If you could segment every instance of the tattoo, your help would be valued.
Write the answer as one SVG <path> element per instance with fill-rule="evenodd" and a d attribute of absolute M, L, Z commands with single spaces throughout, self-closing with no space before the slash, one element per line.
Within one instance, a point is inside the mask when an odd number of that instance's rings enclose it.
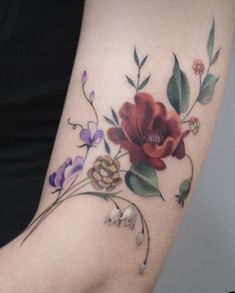
<path fill-rule="evenodd" d="M 140 92 L 150 81 L 150 75 L 142 79 L 142 71 L 148 57 L 147 55 L 141 60 L 134 47 L 134 59 L 137 69 L 136 79 L 126 76 L 126 80 L 135 91 L 133 101 L 123 103 L 117 113 L 112 107 L 109 117 L 99 115 L 94 104 L 95 98 L 95 91 L 87 92 L 88 75 L 85 70 L 81 79 L 83 96 L 93 111 L 94 120 L 89 119 L 86 126 L 68 118 L 67 123 L 75 131 L 79 131 L 80 141 L 79 149 L 83 156 L 79 155 L 73 158 L 68 157 L 60 167 L 49 176 L 49 184 L 54 189 L 52 193 L 55 199 L 37 218 L 33 220 L 27 228 L 27 234 L 22 243 L 23 244 L 28 238 L 50 214 L 64 202 L 75 197 L 85 195 L 98 197 L 114 205 L 104 220 L 104 224 L 128 227 L 135 231 L 136 243 L 139 246 L 145 243 L 143 259 L 138 268 L 140 274 L 144 273 L 148 261 L 150 246 L 150 234 L 148 224 L 143 213 L 136 203 L 125 198 L 122 191 L 118 188 L 123 181 L 132 194 L 145 198 L 157 198 L 165 200 L 159 184 L 158 174 L 167 168 L 165 161 L 165 157 L 173 157 L 180 160 L 185 159 L 189 161 L 190 173 L 189 178 L 184 178 L 179 186 L 178 193 L 175 197 L 179 206 L 183 207 L 190 192 L 194 174 L 194 165 L 191 156 L 186 152 L 184 140 L 188 138 L 190 134 L 196 135 L 199 131 L 200 125 L 199 119 L 190 115 L 197 103 L 205 105 L 212 100 L 216 84 L 219 78 L 210 73 L 211 66 L 218 60 L 220 49 L 214 54 L 214 46 L 215 24 L 213 20 L 207 44 L 209 63 L 206 73 L 203 61 L 199 59 L 194 60 L 192 69 L 199 80 L 199 92 L 190 109 L 190 88 L 188 79 L 182 68 L 175 53 L 173 72 L 167 86 L 167 94 L 169 102 L 173 109 L 168 110 L 164 103 L 156 100 L 150 93 Z M 101 145 L 103 150 L 95 160 L 85 176 L 82 172 L 87 161 L 87 157 L 92 150 Z M 130 163 L 128 170 L 121 169 L 123 157 L 129 157 Z M 100 117 L 104 119 L 109 127 L 105 133 L 99 126 Z M 84 187 L 89 187 L 90 191 L 84 191 Z M 124 210 L 120 205 L 121 201 L 125 206 Z"/>

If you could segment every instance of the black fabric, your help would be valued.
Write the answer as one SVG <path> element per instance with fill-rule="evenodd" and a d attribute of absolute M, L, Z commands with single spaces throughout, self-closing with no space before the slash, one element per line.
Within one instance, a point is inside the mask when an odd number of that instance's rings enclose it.
<path fill-rule="evenodd" d="M 41 190 L 60 117 L 71 73 L 79 36 L 83 7 L 83 1 L 73 0 L 0 0 L 0 246 L 5 244 L 19 234 L 26 226 L 35 212 L 40 198 Z"/>

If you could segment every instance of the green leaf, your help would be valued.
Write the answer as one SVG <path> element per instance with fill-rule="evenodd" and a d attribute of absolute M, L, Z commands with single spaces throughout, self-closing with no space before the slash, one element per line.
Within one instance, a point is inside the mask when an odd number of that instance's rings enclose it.
<path fill-rule="evenodd" d="M 176 196 L 178 202 L 183 208 L 184 204 L 184 203 L 187 198 L 189 194 L 191 189 L 192 179 L 193 178 L 191 178 L 184 180 L 181 184 L 179 190 L 179 194 L 177 195 Z"/>
<path fill-rule="evenodd" d="M 110 147 L 107 141 L 104 139 L 105 152 L 106 151 L 109 155 L 110 153 Z"/>
<path fill-rule="evenodd" d="M 111 109 L 113 118 L 117 125 L 119 125 L 119 121 L 118 117 L 116 113 L 113 109 L 112 107 Z"/>
<path fill-rule="evenodd" d="M 132 79 L 126 75 L 127 80 L 129 84 L 135 88 L 136 88 L 136 87 Z"/>
<path fill-rule="evenodd" d="M 189 83 L 187 78 L 185 74 L 180 68 L 179 63 L 176 56 L 174 54 L 175 60 L 175 62 L 173 70 L 173 74 L 168 83 L 167 89 L 167 93 L 169 101 L 176 111 L 180 114 L 186 112 L 188 108 L 189 104 L 189 91 L 190 91 L 189 87 Z"/>
<path fill-rule="evenodd" d="M 211 65 L 213 65 L 217 60 L 219 56 L 220 52 L 221 49 L 218 49 L 211 61 L 210 64 Z"/>
<path fill-rule="evenodd" d="M 108 123 L 114 126 L 116 126 L 115 122 L 111 119 L 105 116 L 103 116 Z"/>
<path fill-rule="evenodd" d="M 139 64 L 139 60 L 136 50 L 136 46 L 134 49 L 134 58 L 135 62 L 138 67 L 141 66 Z"/>
<path fill-rule="evenodd" d="M 141 162 L 136 162 L 138 163 L 133 163 L 130 168 L 126 173 L 125 177 L 125 181 L 129 189 L 135 193 L 136 194 L 145 197 L 151 197 L 158 196 L 162 197 L 162 195 L 159 189 L 157 175 L 155 169 L 151 166 L 145 163 Z"/>
<path fill-rule="evenodd" d="M 146 55 L 143 59 L 140 64 L 140 68 L 142 68 L 145 63 L 147 59 L 148 55 Z"/>
<path fill-rule="evenodd" d="M 207 45 L 207 49 L 210 63 L 212 60 L 213 53 L 214 47 L 214 43 L 215 27 L 215 23 L 213 18 L 213 21 L 211 29 L 209 35 Z"/>
<path fill-rule="evenodd" d="M 202 84 L 199 95 L 197 99 L 200 103 L 205 104 L 207 104 L 212 100 L 215 88 L 215 86 L 219 78 L 217 78 L 213 75 L 212 74 L 208 74 L 204 79 L 202 83 Z"/>
<path fill-rule="evenodd" d="M 144 80 L 140 85 L 139 84 L 138 90 L 140 90 L 145 87 L 149 80 L 150 79 L 150 75 L 145 79 Z"/>

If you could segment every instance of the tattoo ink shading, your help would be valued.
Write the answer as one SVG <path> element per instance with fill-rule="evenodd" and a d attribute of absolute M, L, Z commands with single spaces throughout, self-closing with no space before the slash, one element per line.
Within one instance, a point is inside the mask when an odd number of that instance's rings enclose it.
<path fill-rule="evenodd" d="M 199 88 L 197 96 L 190 108 L 190 87 L 187 75 L 181 68 L 179 61 L 175 53 L 173 70 L 167 86 L 167 95 L 171 108 L 166 106 L 166 104 L 155 99 L 151 93 L 142 91 L 150 81 L 150 75 L 142 79 L 142 70 L 147 60 L 148 54 L 141 60 L 135 47 L 133 57 L 137 70 L 136 79 L 126 75 L 127 82 L 135 91 L 134 97 L 121 105 L 117 113 L 112 107 L 109 117 L 101 115 L 97 111 L 95 105 L 95 94 L 94 90 L 87 92 L 86 88 L 88 80 L 88 73 L 84 71 L 81 78 L 82 92 L 85 99 L 93 111 L 93 119 L 89 118 L 85 126 L 68 118 L 67 123 L 74 131 L 78 131 L 81 143 L 79 147 L 79 155 L 73 158 L 68 157 L 48 178 L 49 184 L 53 189 L 52 194 L 55 198 L 53 202 L 37 217 L 32 221 L 26 229 L 27 233 L 21 244 L 22 245 L 48 216 L 65 201 L 80 196 L 94 196 L 104 200 L 113 206 L 109 213 L 104 217 L 104 223 L 112 226 L 130 228 L 135 234 L 136 246 L 144 246 L 144 256 L 138 267 L 139 274 L 144 273 L 148 262 L 150 247 L 150 230 L 144 214 L 134 201 L 127 200 L 123 191 L 118 188 L 123 183 L 134 195 L 150 199 L 158 198 L 165 201 L 159 185 L 159 174 L 164 170 L 168 169 L 164 158 L 173 157 L 178 160 L 187 160 L 190 168 L 190 173 L 188 177 L 183 179 L 175 196 L 179 206 L 183 208 L 186 200 L 190 192 L 194 175 L 194 166 L 193 161 L 186 149 L 185 142 L 190 136 L 198 134 L 200 127 L 200 122 L 198 118 L 191 115 L 197 103 L 207 105 L 213 98 L 215 87 L 219 79 L 210 72 L 212 66 L 219 59 L 220 49 L 214 52 L 215 21 L 213 20 L 207 43 L 207 49 L 209 62 L 206 72 L 204 63 L 200 58 L 193 61 L 192 69 L 199 80 Z M 83 171 L 88 156 L 92 149 L 98 147 L 103 149 L 100 154 L 89 168 L 85 176 Z M 130 165 L 127 171 L 121 168 L 123 157 L 129 157 Z M 109 126 L 106 132 L 99 127 L 99 122 L 101 116 Z M 89 187 L 90 191 L 84 191 L 85 187 Z M 84 148 L 84 156 L 80 155 Z M 126 206 L 121 208 L 120 202 Z"/>

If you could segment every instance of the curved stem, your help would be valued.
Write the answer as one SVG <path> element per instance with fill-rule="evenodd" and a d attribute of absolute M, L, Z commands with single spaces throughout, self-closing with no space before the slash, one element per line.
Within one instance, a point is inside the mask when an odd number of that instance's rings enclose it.
<path fill-rule="evenodd" d="M 42 212 L 26 227 L 25 231 L 26 231 L 36 222 L 50 210 L 60 199 L 60 193 L 58 193 L 58 195 L 56 199 Z"/>
<path fill-rule="evenodd" d="M 121 152 L 122 149 L 121 146 L 120 146 L 118 151 L 114 157 L 115 160 Z"/>
<path fill-rule="evenodd" d="M 207 76 L 209 72 L 211 67 L 211 64 L 209 64 L 206 74 Z"/>
<path fill-rule="evenodd" d="M 22 241 L 20 245 L 20 248 L 24 243 L 32 234 L 45 219 L 65 200 L 64 198 L 62 201 L 58 201 L 49 211 L 45 214 L 41 218 L 31 230 L 25 237 Z"/>
<path fill-rule="evenodd" d="M 97 112 L 94 106 L 92 101 L 87 97 L 85 90 L 85 84 L 83 84 L 82 87 L 83 94 L 87 101 L 91 106 L 95 114 L 96 120 L 96 124 L 98 127 L 99 121 L 99 120 Z"/>
<path fill-rule="evenodd" d="M 37 228 L 51 213 L 53 211 L 63 202 L 68 199 L 74 196 L 73 195 L 69 195 L 65 198 L 63 198 L 65 194 L 69 191 L 69 186 L 66 191 L 61 195 L 57 197 L 55 201 L 50 205 L 26 228 L 26 232 L 34 223 L 35 225 L 31 230 L 26 236 L 23 240 L 20 246 L 24 245 L 23 244 L 28 238 Z M 92 182 L 89 181 L 88 183 L 84 184 L 78 188 L 75 192 L 81 189 Z M 72 185 L 74 181 L 70 184 L 70 186 Z M 76 181 L 76 178 L 75 179 Z"/>
<path fill-rule="evenodd" d="M 115 195 L 112 196 L 112 197 L 122 200 L 129 203 L 134 206 L 137 210 L 141 219 L 142 225 L 142 230 L 145 225 L 147 236 L 147 246 L 146 253 L 144 261 L 145 266 L 147 263 L 149 254 L 150 246 L 150 235 L 148 226 L 144 216 L 136 204 L 122 197 Z"/>
<path fill-rule="evenodd" d="M 120 159 L 120 158 L 129 154 L 129 152 L 128 152 L 121 154 L 116 157 L 116 159 Z"/>
<path fill-rule="evenodd" d="M 81 189 L 82 188 L 90 184 L 92 182 L 90 181 L 85 183 L 81 186 L 80 186 L 79 185 L 84 182 L 88 179 L 90 178 L 88 177 L 86 177 L 86 178 L 82 180 L 78 183 L 73 186 L 69 191 L 71 191 L 72 189 L 73 191 L 69 196 L 73 195 L 75 193 Z M 73 190 L 75 187 L 76 187 L 79 186 L 79 187 L 77 188 L 79 189 Z"/>
<path fill-rule="evenodd" d="M 194 166 L 191 156 L 186 153 L 185 156 L 189 159 L 191 166 L 191 171 L 192 169 L 191 177 L 193 181 L 194 173 Z"/>
<path fill-rule="evenodd" d="M 116 201 L 111 197 L 108 197 L 114 204 L 116 208 L 120 210 L 120 208 Z"/>
<path fill-rule="evenodd" d="M 76 127 L 80 127 L 81 129 L 85 128 L 81 125 L 83 124 L 70 122 L 70 118 L 68 118 L 67 123 L 73 127 L 73 129 L 76 129 Z"/>
<path fill-rule="evenodd" d="M 194 108 L 194 107 L 196 104 L 197 103 L 201 88 L 201 83 L 202 85 L 201 79 L 201 75 L 199 75 L 199 91 L 196 99 L 190 109 L 183 118 L 182 121 L 182 123 L 185 122 L 186 118 L 187 118 Z"/>
<path fill-rule="evenodd" d="M 138 66 L 137 80 L 136 92 L 137 94 L 139 86 L 140 78 L 140 67 Z"/>

